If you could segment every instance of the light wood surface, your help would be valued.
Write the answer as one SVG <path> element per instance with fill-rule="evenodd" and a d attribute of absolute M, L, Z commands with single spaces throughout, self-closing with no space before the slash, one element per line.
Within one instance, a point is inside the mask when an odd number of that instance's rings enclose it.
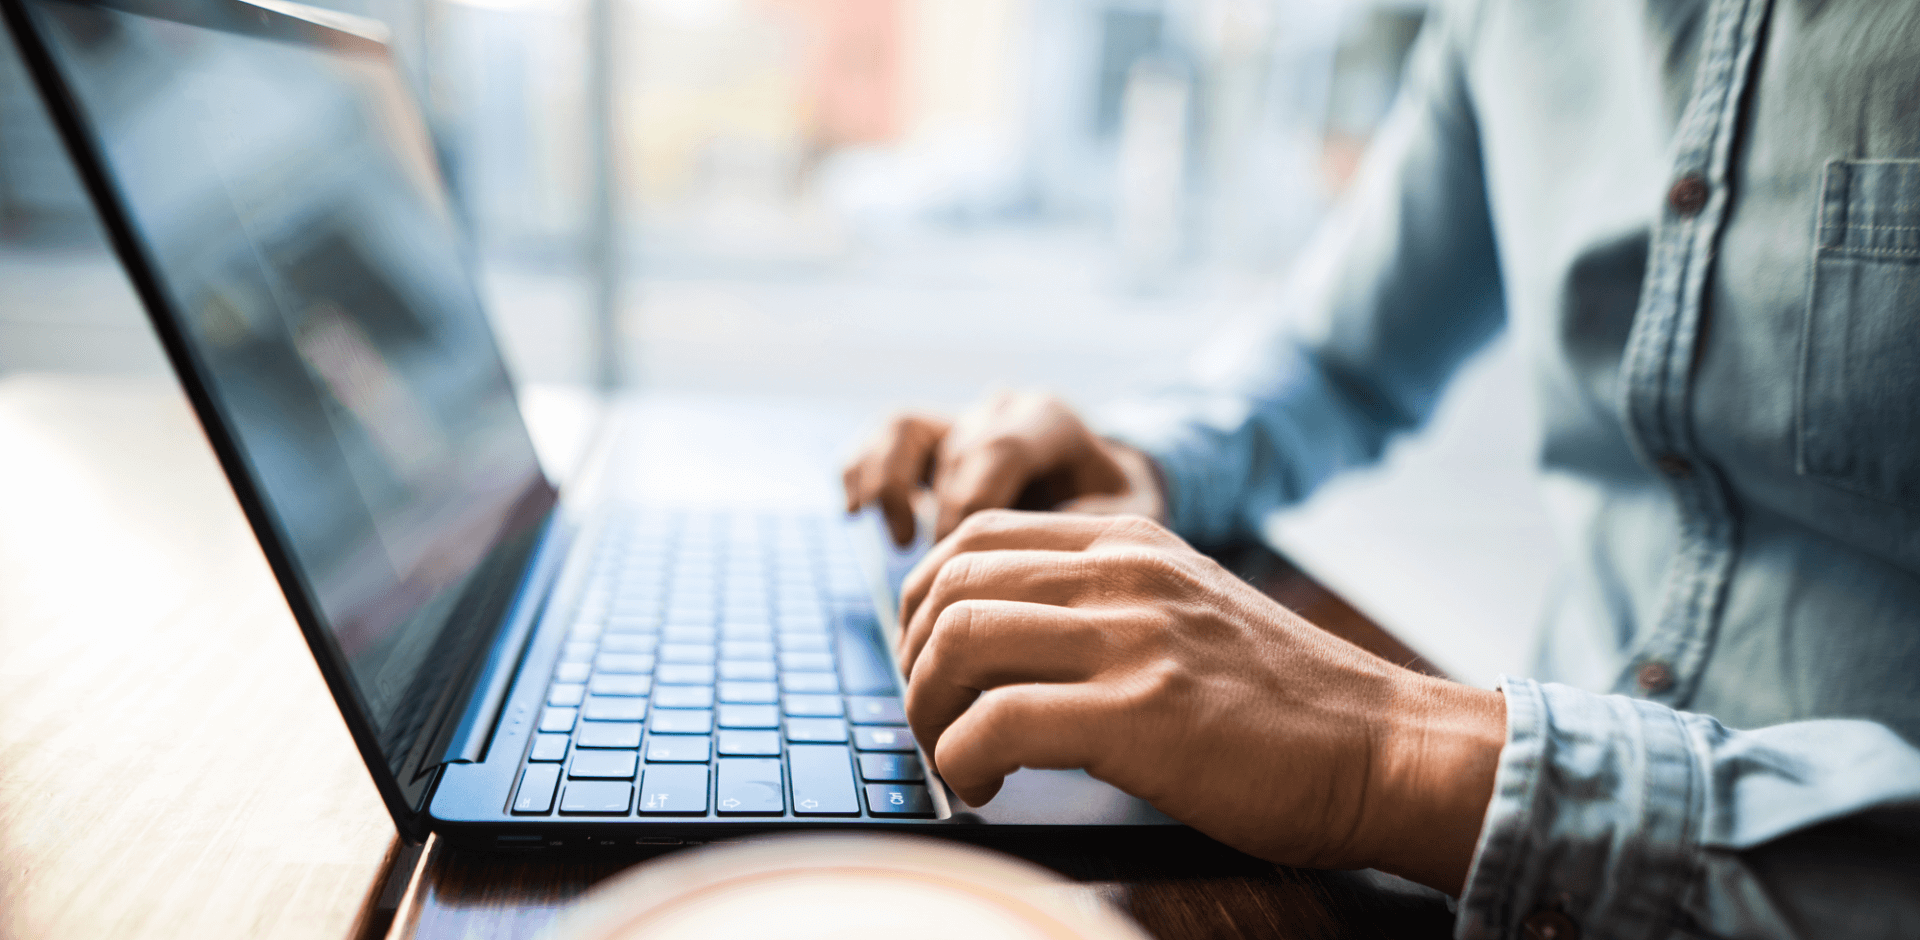
<path fill-rule="evenodd" d="M 336 938 L 385 936 L 402 889 L 412 885 L 392 936 L 530 938 L 588 887 L 641 860 L 496 858 L 432 847 L 424 856 L 395 850 L 392 825 L 185 400 L 171 384 L 18 375 L 0 381 L 0 940 L 107 937 Z M 1155 937 L 1445 937 L 1452 928 L 1444 903 L 1378 876 L 1298 871 L 1256 864 L 1081 854 L 1038 859 L 1121 905 Z M 1406 663 L 1413 654 L 1269 552 L 1222 558 L 1263 589 L 1382 656 Z M 538 388 L 526 397 L 530 421 L 547 466 L 561 473 L 583 450 L 594 412 L 588 395 Z"/>
<path fill-rule="evenodd" d="M 0 380 L 0 935 L 10 939 L 107 937 L 336 938 L 350 936 L 394 837 L 393 827 L 185 399 L 169 384 L 26 376 Z"/>

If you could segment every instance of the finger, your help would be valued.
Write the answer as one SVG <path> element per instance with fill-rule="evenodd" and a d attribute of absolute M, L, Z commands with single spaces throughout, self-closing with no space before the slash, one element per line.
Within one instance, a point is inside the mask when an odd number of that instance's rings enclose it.
<path fill-rule="evenodd" d="M 1062 551 L 1082 551 L 1101 537 L 1112 525 L 1112 520 L 1095 517 L 1003 510 L 976 513 L 950 536 L 935 544 L 925 557 L 909 572 L 902 586 L 901 624 L 907 624 L 930 589 L 941 568 L 953 558 L 967 552 L 1019 549 Z"/>
<path fill-rule="evenodd" d="M 1090 591 L 1100 588 L 1088 578 L 1083 555 L 1076 552 L 1037 550 L 1000 550 L 965 553 L 944 566 L 903 632 L 898 652 L 902 674 L 911 677 L 915 664 L 938 621 L 951 604 L 972 600 L 1009 601 L 1062 607 L 1073 604 Z"/>
<path fill-rule="evenodd" d="M 1152 510 L 1151 503 L 1136 493 L 1119 494 L 1095 494 L 1068 500 L 1052 507 L 1052 511 L 1088 515 L 1122 515 L 1126 514 L 1149 515 Z"/>
<path fill-rule="evenodd" d="M 938 540 L 950 533 L 970 514 L 987 509 L 1011 507 L 1033 476 L 1033 467 L 1019 447 L 1002 442 L 971 449 L 955 459 L 952 466 L 937 474 L 933 487 L 938 503 L 934 536 Z"/>
<path fill-rule="evenodd" d="M 1022 683 L 1085 681 L 1102 668 L 1108 619 L 1096 613 L 1042 604 L 970 599 L 951 606 L 940 617 L 914 676 L 910 680 L 904 702 L 910 722 L 923 740 L 933 741 L 985 690 Z"/>
<path fill-rule="evenodd" d="M 1087 684 L 1032 683 L 1000 687 L 982 693 L 964 713 L 933 740 L 922 738 L 940 776 L 971 806 L 980 806 L 993 799 L 1007 776 L 1022 767 L 1053 769 L 1094 768 L 1103 752 L 1116 745 L 1096 717 L 1096 707 Z"/>
<path fill-rule="evenodd" d="M 850 469 L 849 501 L 853 508 L 872 502 L 879 503 L 891 535 L 897 544 L 906 545 L 912 541 L 915 526 L 911 497 L 923 481 L 936 448 L 948 430 L 948 422 L 935 416 L 909 413 L 895 416 L 879 438 L 856 463 L 857 473 Z"/>

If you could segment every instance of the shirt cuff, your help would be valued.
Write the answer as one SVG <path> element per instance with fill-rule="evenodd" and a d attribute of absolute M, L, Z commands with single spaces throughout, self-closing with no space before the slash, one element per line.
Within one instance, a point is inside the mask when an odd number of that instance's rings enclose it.
<path fill-rule="evenodd" d="M 1559 685 L 1502 677 L 1509 725 L 1491 801 L 1460 903 L 1455 935 L 1462 940 L 1567 936 L 1664 936 L 1675 923 L 1694 868 L 1703 815 L 1707 773 L 1681 715 L 1666 707 L 1621 696 L 1602 696 Z"/>

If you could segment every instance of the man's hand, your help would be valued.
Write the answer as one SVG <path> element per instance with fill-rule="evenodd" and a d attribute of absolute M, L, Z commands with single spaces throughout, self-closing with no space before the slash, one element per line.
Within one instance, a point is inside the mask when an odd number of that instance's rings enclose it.
<path fill-rule="evenodd" d="M 1151 460 L 1137 450 L 1096 436 L 1065 404 L 1049 396 L 1027 393 L 998 393 L 954 420 L 911 412 L 895 416 L 843 473 L 849 513 L 877 500 L 896 543 L 909 544 L 915 529 L 913 499 L 924 485 L 938 506 L 934 536 L 942 539 L 968 515 L 983 509 L 1015 506 L 1092 513 L 1131 513 L 1164 519 L 1164 495 Z"/>
<path fill-rule="evenodd" d="M 973 514 L 911 573 L 903 589 L 900 654 L 912 729 L 947 783 L 970 804 L 984 804 L 1017 768 L 1081 768 L 1231 846 L 1272 861 L 1312 867 L 1378 867 L 1456 894 L 1462 885 L 1490 795 L 1506 723 L 1502 696 L 1402 670 L 1306 623 L 1148 519 L 993 511 Z"/>

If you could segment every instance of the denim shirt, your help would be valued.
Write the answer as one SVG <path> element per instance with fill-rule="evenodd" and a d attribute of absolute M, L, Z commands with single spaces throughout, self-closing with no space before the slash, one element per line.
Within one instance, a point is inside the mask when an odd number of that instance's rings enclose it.
<path fill-rule="evenodd" d="M 1174 528 L 1200 544 L 1258 534 L 1263 520 L 1341 470 L 1376 460 L 1390 437 L 1422 424 L 1455 367 L 1504 327 L 1529 357 L 1543 425 L 1537 473 L 1564 552 L 1534 679 L 1507 679 L 1508 740 L 1457 923 L 1459 937 L 1484 937 L 1901 936 L 1920 937 L 1920 531 L 1920 4 L 1905 0 L 1471 0 L 1436 10 L 1409 63 L 1408 83 L 1345 202 L 1300 264 L 1288 308 L 1239 330 L 1184 383 L 1110 415 L 1109 430 L 1153 454 L 1167 479 Z"/>

